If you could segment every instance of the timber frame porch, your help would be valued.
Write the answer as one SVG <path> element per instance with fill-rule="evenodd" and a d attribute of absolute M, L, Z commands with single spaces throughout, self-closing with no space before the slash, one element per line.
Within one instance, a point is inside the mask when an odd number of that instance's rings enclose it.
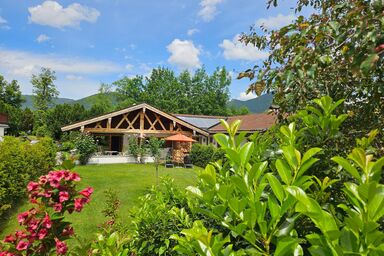
<path fill-rule="evenodd" d="M 121 137 L 121 145 L 118 151 L 122 151 L 128 142 L 128 138 L 134 136 L 141 140 L 147 137 L 154 137 L 163 138 L 171 135 L 180 133 L 193 138 L 198 141 L 206 141 L 209 136 L 209 132 L 180 119 L 175 116 L 162 111 L 145 103 L 134 105 L 134 106 L 110 113 L 62 127 L 62 131 L 73 131 L 77 130 L 82 132 L 86 132 L 96 136 L 102 136 L 109 137 L 110 150 L 116 150 L 117 148 L 113 149 L 111 139 L 113 137 Z"/>

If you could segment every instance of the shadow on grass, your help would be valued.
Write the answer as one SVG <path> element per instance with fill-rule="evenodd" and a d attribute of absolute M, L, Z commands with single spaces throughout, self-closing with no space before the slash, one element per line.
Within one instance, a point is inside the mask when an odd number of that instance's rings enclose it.
<path fill-rule="evenodd" d="M 12 221 L 12 217 L 16 216 L 17 213 L 21 212 L 23 207 L 28 203 L 28 200 L 26 199 L 21 199 L 16 203 L 11 206 L 12 207 L 7 210 L 6 210 L 2 216 L 0 216 L 0 235 L 6 235 L 2 233 L 7 227 L 8 226 L 10 221 Z M 3 237 L 0 237 L 0 241 L 2 238 Z"/>

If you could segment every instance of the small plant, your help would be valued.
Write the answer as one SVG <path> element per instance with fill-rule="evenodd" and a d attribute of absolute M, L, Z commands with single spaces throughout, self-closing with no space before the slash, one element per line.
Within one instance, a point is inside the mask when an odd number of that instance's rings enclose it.
<path fill-rule="evenodd" d="M 104 208 L 102 212 L 107 219 L 101 226 L 104 232 L 103 233 L 109 234 L 115 231 L 117 225 L 118 211 L 120 207 L 121 203 L 121 201 L 119 200 L 115 191 L 111 189 L 109 189 L 104 191 L 104 192 L 106 199 Z"/>
<path fill-rule="evenodd" d="M 79 156 L 79 160 L 81 164 L 86 164 L 91 156 L 91 155 L 97 151 L 97 147 L 96 143 L 94 139 L 90 134 L 84 133 L 79 133 L 75 140 L 74 139 L 75 148 L 77 149 Z"/>
<path fill-rule="evenodd" d="M 80 181 L 80 176 L 76 173 L 67 170 L 51 171 L 47 175 L 41 176 L 37 182 L 30 182 L 27 187 L 30 202 L 36 206 L 29 210 L 18 215 L 18 223 L 26 228 L 23 230 L 18 230 L 13 234 L 7 235 L 0 247 L 0 255 L 51 255 L 52 251 L 59 255 L 65 255 L 68 250 L 65 240 L 69 239 L 74 233 L 73 229 L 70 223 L 64 220 L 65 213 L 72 214 L 74 211 L 81 212 L 85 204 L 89 203 L 91 194 L 93 193 L 93 189 L 89 187 L 80 191 L 76 190 L 76 183 Z"/>
<path fill-rule="evenodd" d="M 142 163 L 143 159 L 143 157 L 147 151 L 146 145 L 140 144 L 137 139 L 136 137 L 131 137 L 129 140 L 128 148 L 128 152 L 136 158 L 138 163 Z"/>

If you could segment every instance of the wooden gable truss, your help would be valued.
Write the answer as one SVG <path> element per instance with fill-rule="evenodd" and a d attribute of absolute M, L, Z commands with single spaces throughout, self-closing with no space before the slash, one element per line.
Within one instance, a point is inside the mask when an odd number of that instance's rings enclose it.
<path fill-rule="evenodd" d="M 182 133 L 186 135 L 192 136 L 200 134 L 201 135 L 208 136 L 208 132 L 201 129 L 174 116 L 159 110 L 145 103 L 111 113 L 73 124 L 63 127 L 61 131 L 81 130 L 79 131 L 89 132 L 93 134 L 138 134 L 142 135 L 146 134 L 150 134 L 154 136 L 166 136 L 177 133 Z"/>

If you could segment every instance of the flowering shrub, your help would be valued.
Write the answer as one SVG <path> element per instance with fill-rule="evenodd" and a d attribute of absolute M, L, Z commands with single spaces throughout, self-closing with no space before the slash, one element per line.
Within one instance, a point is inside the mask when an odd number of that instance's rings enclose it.
<path fill-rule="evenodd" d="M 64 213 L 81 212 L 84 205 L 90 201 L 90 197 L 94 190 L 90 187 L 80 191 L 76 191 L 76 182 L 80 182 L 80 176 L 76 173 L 66 170 L 50 171 L 47 175 L 39 177 L 38 183 L 31 181 L 27 187 L 30 202 L 36 206 L 27 211 L 19 214 L 17 218 L 20 225 L 24 226 L 25 230 L 19 230 L 14 233 L 7 236 L 0 247 L 0 256 L 23 255 L 47 255 L 54 249 L 57 255 L 62 255 L 66 254 L 68 249 L 65 240 L 74 234 L 73 229 L 69 222 L 64 221 Z"/>

